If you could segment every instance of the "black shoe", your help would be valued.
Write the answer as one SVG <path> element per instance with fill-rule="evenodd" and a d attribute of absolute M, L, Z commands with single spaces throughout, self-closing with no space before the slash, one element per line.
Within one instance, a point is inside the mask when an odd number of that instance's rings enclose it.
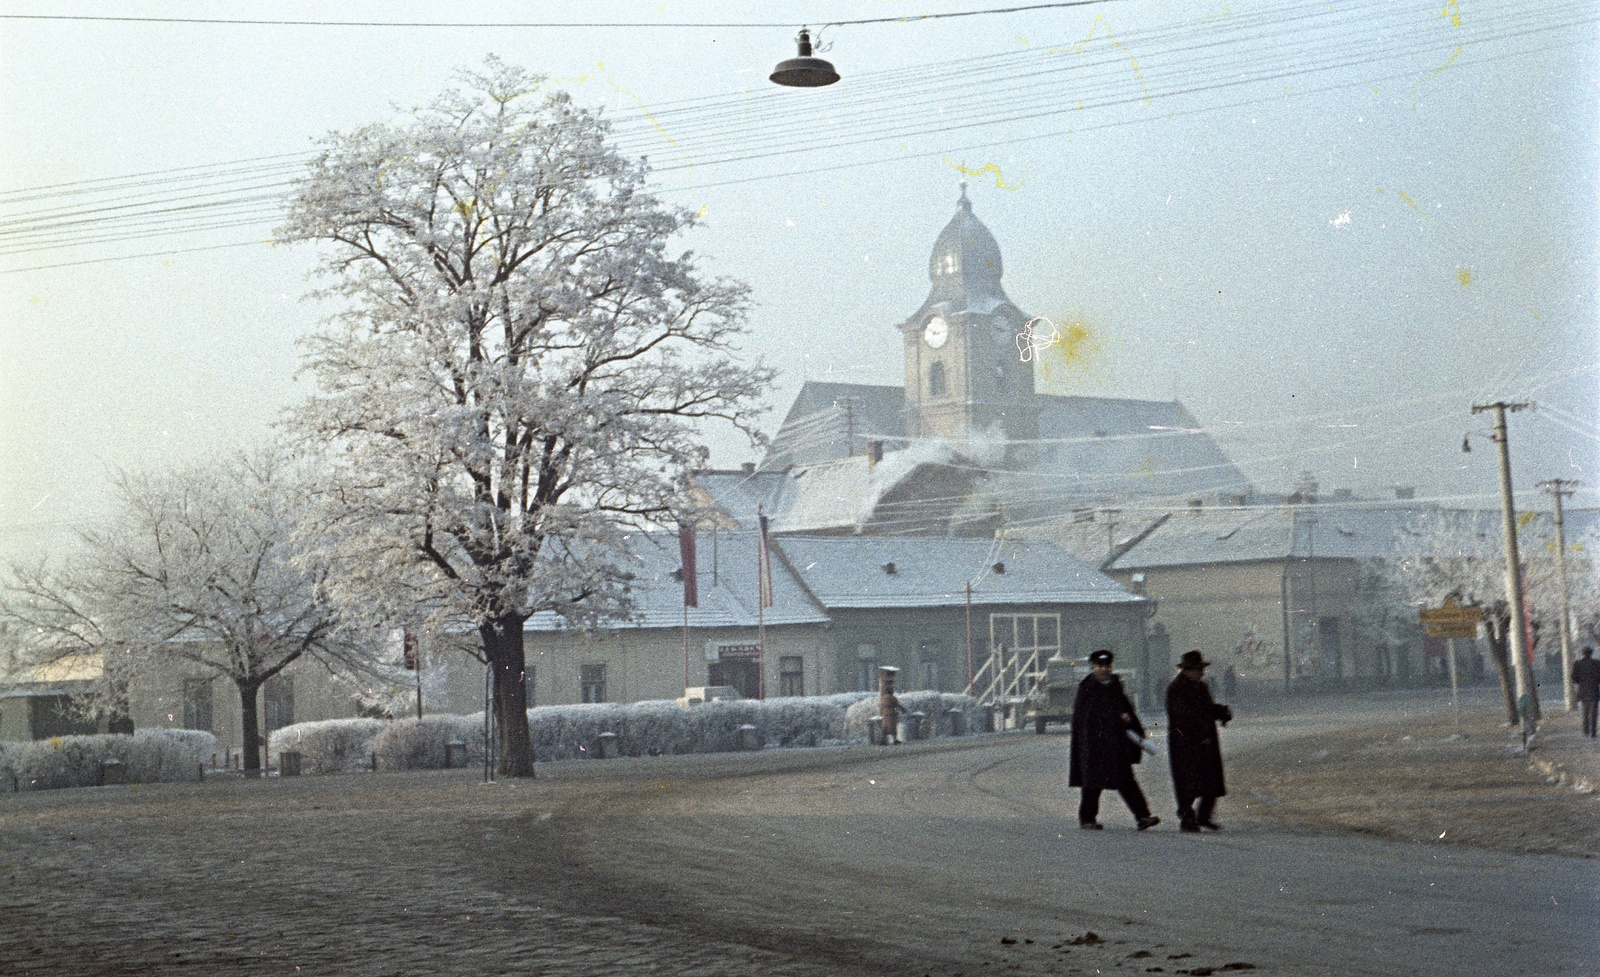
<path fill-rule="evenodd" d="M 1150 815 L 1137 820 L 1137 830 L 1142 831 L 1146 830 L 1160 823 L 1161 819 L 1155 815 Z"/>
<path fill-rule="evenodd" d="M 1081 822 L 1079 826 L 1081 830 L 1104 830 L 1103 825 L 1097 822 Z"/>
<path fill-rule="evenodd" d="M 1185 820 L 1180 823 L 1180 831 L 1186 833 L 1200 833 L 1200 826 L 1194 821 L 1190 820 Z"/>
<path fill-rule="evenodd" d="M 1212 820 L 1206 819 L 1196 821 L 1197 826 L 1211 831 L 1218 831 L 1223 830 L 1221 826 Z"/>

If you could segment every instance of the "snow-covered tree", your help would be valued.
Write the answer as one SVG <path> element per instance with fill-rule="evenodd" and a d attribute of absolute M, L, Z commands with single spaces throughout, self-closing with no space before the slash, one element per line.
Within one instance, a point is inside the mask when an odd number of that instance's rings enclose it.
<path fill-rule="evenodd" d="M 258 704 L 261 685 L 295 661 L 309 656 L 341 669 L 367 668 L 376 645 L 341 624 L 327 591 L 328 565 L 314 555 L 321 540 L 308 520 L 309 500 L 294 460 L 276 449 L 240 454 L 213 464 L 155 474 L 121 474 L 116 481 L 116 509 L 104 528 L 80 533 L 80 546 L 59 565 L 11 566 L 0 607 L 28 663 L 100 664 L 100 680 L 85 704 L 92 713 L 124 709 L 129 682 L 197 667 L 232 682 L 240 693 L 246 772 L 259 773 L 261 750 Z"/>
<path fill-rule="evenodd" d="M 770 371 L 735 358 L 748 298 L 743 284 L 702 275 L 692 254 L 668 254 L 667 240 L 693 223 L 692 215 L 660 203 L 645 191 L 646 169 L 606 147 L 606 124 L 534 75 L 493 60 L 407 120 L 333 135 L 294 192 L 285 239 L 318 242 L 325 252 L 323 297 L 340 298 L 342 310 L 309 344 L 307 364 L 321 391 L 297 413 L 297 430 L 327 445 L 335 460 L 326 497 L 339 514 L 340 594 L 399 616 L 421 610 L 434 630 L 473 627 L 491 669 L 501 774 L 533 775 L 525 710 L 523 624 L 542 610 L 586 621 L 627 610 L 619 534 L 685 507 L 685 471 L 707 459 L 695 425 L 715 419 L 751 435 Z"/>

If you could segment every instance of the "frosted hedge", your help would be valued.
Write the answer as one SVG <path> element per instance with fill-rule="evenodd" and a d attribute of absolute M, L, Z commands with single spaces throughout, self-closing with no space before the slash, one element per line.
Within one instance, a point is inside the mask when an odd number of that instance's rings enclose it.
<path fill-rule="evenodd" d="M 298 723 L 272 731 L 269 740 L 269 766 L 279 767 L 281 751 L 289 749 L 302 754 L 302 772 L 321 774 L 338 773 L 370 768 L 371 743 L 391 722 L 373 718 L 352 718 Z"/>
<path fill-rule="evenodd" d="M 209 732 L 187 730 L 155 729 L 139 731 L 131 735 L 117 734 L 65 736 L 36 741 L 0 743 L 0 786 L 4 789 L 35 790 L 96 786 L 107 780 L 133 784 L 201 780 L 201 767 L 217 750 L 216 738 Z M 121 765 L 111 777 L 103 776 L 104 761 L 117 761 Z"/>
<path fill-rule="evenodd" d="M 720 701 L 684 708 L 669 700 L 633 703 L 548 706 L 529 710 L 528 716 L 535 757 L 542 762 L 594 758 L 602 733 L 611 733 L 617 755 L 647 756 L 736 751 L 741 748 L 741 727 L 754 726 L 759 743 L 772 748 L 812 747 L 867 742 L 869 718 L 877 715 L 877 695 L 859 692 L 828 696 Z M 449 742 L 459 742 L 465 750 L 456 762 L 479 766 L 484 760 L 483 715 L 440 715 L 394 720 L 350 719 L 297 724 L 274 732 L 271 745 L 274 765 L 282 748 L 300 751 L 304 773 L 327 773 L 371 769 L 374 757 L 380 770 L 444 768 Z M 926 736 L 950 736 L 957 727 L 954 710 L 965 714 L 964 732 L 981 732 L 984 726 L 978 701 L 964 695 L 932 692 L 908 692 L 899 697 L 906 709 L 927 714 Z"/>

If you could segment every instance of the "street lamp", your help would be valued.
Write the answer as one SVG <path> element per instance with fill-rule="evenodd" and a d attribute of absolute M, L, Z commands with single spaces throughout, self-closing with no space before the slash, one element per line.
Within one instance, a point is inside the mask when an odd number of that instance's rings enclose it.
<path fill-rule="evenodd" d="M 802 28 L 797 36 L 798 56 L 779 62 L 769 77 L 776 84 L 791 87 L 822 87 L 838 82 L 840 77 L 830 62 L 813 56 L 812 42 L 808 29 Z"/>

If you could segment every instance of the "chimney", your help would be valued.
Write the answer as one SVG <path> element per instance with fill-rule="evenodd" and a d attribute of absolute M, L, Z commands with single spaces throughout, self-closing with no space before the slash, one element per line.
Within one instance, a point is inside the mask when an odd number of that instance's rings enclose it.
<path fill-rule="evenodd" d="M 756 468 L 756 463 L 747 461 L 741 464 L 741 470 L 744 475 L 754 475 Z"/>
<path fill-rule="evenodd" d="M 1349 488 L 1335 488 L 1333 494 L 1335 500 L 1349 500 L 1353 499 L 1353 490 Z"/>
<path fill-rule="evenodd" d="M 873 467 L 883 460 L 884 450 L 884 441 L 875 439 L 867 441 L 867 459 L 869 468 Z"/>
<path fill-rule="evenodd" d="M 1412 485 L 1396 485 L 1394 488 L 1394 497 L 1398 500 L 1414 500 L 1416 495 L 1416 487 Z"/>

